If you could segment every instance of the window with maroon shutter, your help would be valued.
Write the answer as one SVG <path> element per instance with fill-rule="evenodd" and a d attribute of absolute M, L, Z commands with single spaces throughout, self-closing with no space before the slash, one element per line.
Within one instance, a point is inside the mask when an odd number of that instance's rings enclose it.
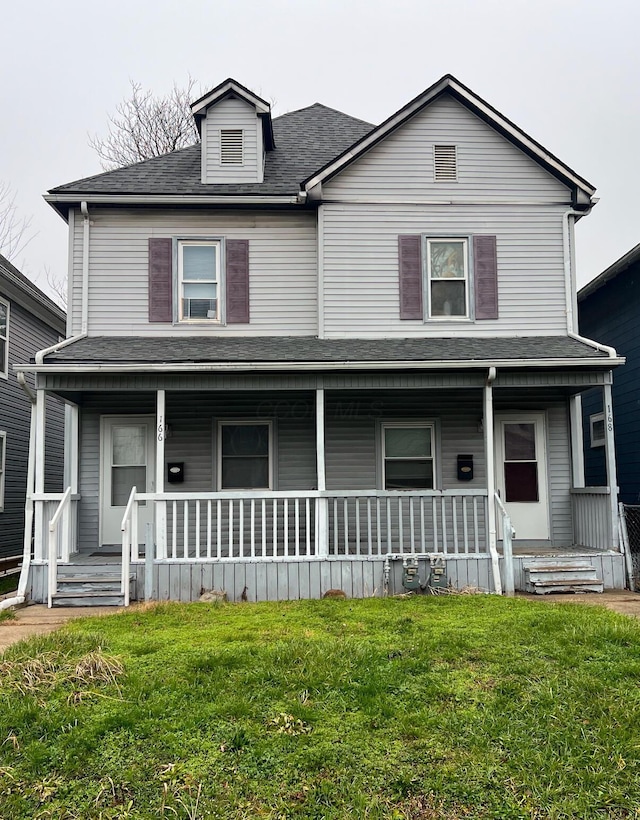
<path fill-rule="evenodd" d="M 421 235 L 400 235 L 398 239 L 399 267 L 399 286 L 400 320 L 423 320 L 422 269 L 421 249 L 422 241 Z"/>
<path fill-rule="evenodd" d="M 430 319 L 457 319 L 469 317 L 468 243 L 465 238 L 426 238 L 427 267 L 427 291 L 428 313 Z"/>
<path fill-rule="evenodd" d="M 160 323 L 171 323 L 173 319 L 173 308 L 172 304 L 173 282 L 172 268 L 173 254 L 173 244 L 171 238 L 150 238 L 148 242 L 148 310 L 149 322 Z"/>
<path fill-rule="evenodd" d="M 194 240 L 181 240 L 178 244 L 178 291 L 179 303 L 177 312 L 179 321 L 220 321 L 220 270 L 221 242 L 217 240 Z"/>
<path fill-rule="evenodd" d="M 249 240 L 227 240 L 225 245 L 226 261 L 226 323 L 249 323 L 250 319 L 249 261 Z"/>
<path fill-rule="evenodd" d="M 474 260 L 475 319 L 481 320 L 498 318 L 498 294 L 496 237 L 491 235 L 478 235 L 473 237 Z"/>

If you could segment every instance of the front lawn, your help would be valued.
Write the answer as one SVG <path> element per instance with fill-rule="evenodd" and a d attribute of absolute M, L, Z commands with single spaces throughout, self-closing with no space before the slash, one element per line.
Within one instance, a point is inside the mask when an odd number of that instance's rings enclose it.
<path fill-rule="evenodd" d="M 358 601 L 335 600 L 253 605 L 158 605 L 99 619 L 73 621 L 64 631 L 11 647 L 0 661 L 0 817 L 5 818 L 272 818 L 500 818 L 637 818 L 640 801 L 640 624 L 598 608 L 471 596 Z"/>

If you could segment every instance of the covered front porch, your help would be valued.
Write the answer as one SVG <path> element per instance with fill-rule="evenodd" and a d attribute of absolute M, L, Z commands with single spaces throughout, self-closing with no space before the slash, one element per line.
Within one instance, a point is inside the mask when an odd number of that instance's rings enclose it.
<path fill-rule="evenodd" d="M 36 435 L 46 436 L 43 399 L 50 390 L 68 401 L 68 455 L 66 493 L 46 495 L 38 486 L 38 463 L 32 497 L 35 522 L 31 593 L 35 600 L 55 600 L 71 576 L 81 579 L 89 566 L 118 570 L 120 599 L 197 599 L 204 590 L 219 589 L 235 600 L 317 597 L 334 588 L 355 596 L 401 592 L 407 562 L 418 561 L 418 576 L 424 579 L 436 555 L 444 561 L 446 578 L 452 587 L 511 593 L 524 585 L 524 567 L 530 560 L 578 557 L 594 566 L 606 587 L 624 586 L 624 558 L 619 550 L 615 489 L 582 487 L 579 391 L 598 382 L 606 395 L 610 388 L 610 373 L 577 370 L 538 372 L 486 369 L 482 372 L 304 374 L 163 376 L 59 375 L 40 380 L 35 415 Z M 612 448 L 607 452 L 615 473 Z"/>

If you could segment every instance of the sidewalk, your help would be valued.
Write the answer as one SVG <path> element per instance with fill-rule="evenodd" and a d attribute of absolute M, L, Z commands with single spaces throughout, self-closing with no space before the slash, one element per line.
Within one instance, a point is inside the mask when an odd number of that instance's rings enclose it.
<path fill-rule="evenodd" d="M 120 611 L 119 607 L 58 607 L 50 609 L 45 605 L 38 604 L 21 608 L 15 611 L 15 620 L 11 620 L 0 622 L 0 654 L 12 644 L 35 635 L 45 634 L 54 631 L 63 625 L 69 620 L 74 618 L 113 614 Z"/>

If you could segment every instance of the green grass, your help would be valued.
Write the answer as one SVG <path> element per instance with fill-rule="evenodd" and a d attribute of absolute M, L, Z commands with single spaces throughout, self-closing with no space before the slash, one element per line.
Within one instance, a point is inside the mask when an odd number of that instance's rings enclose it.
<path fill-rule="evenodd" d="M 0 624 L 2 621 L 13 620 L 15 619 L 15 614 L 13 611 L 6 609 L 8 610 L 0 610 Z"/>
<path fill-rule="evenodd" d="M 19 573 L 13 574 L 0 577 L 0 596 L 10 592 L 17 590 L 19 578 Z"/>
<path fill-rule="evenodd" d="M 10 647 L 0 668 L 0 817 L 5 818 L 295 818 L 500 818 L 637 818 L 640 801 L 640 625 L 633 620 L 596 608 L 472 596 L 353 601 L 325 601 L 248 605 L 163 605 L 106 618 L 71 622 L 62 632 Z"/>

